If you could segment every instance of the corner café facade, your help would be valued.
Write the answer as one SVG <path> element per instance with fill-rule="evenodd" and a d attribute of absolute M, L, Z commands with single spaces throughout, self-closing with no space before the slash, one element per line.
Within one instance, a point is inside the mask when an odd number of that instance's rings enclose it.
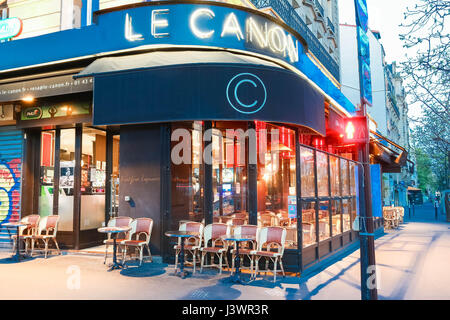
<path fill-rule="evenodd" d="M 22 164 L 21 214 L 61 215 L 61 225 L 58 237 L 64 247 L 77 249 L 97 245 L 103 240 L 96 230 L 116 214 L 133 217 L 150 217 L 155 221 L 150 245 L 153 254 L 161 254 L 166 261 L 173 258 L 172 246 L 164 235 L 164 231 L 177 229 L 180 220 L 202 221 L 206 224 L 225 220 L 235 213 L 245 214 L 249 224 L 285 226 L 288 233 L 284 261 L 287 270 L 298 271 L 339 250 L 358 238 L 350 228 L 357 213 L 356 146 L 342 144 L 343 120 L 354 112 L 354 107 L 340 92 L 334 79 L 309 55 L 306 43 L 299 34 L 280 21 L 258 11 L 216 2 L 177 2 L 142 3 L 98 11 L 94 15 L 94 25 L 1 44 L 0 103 L 17 111 L 15 131 L 22 130 L 24 137 Z M 182 139 L 177 134 L 181 128 L 189 133 L 189 154 L 181 153 L 187 163 L 174 163 L 172 153 Z M 225 131 L 255 129 L 257 144 L 226 137 Z M 276 142 L 261 133 L 277 129 L 280 137 Z M 263 151 L 266 161 L 254 163 L 248 160 Z M 212 150 L 212 162 L 202 161 L 202 155 Z M 245 150 L 244 156 L 236 151 L 230 159 L 228 150 Z M 204 132 L 213 132 L 208 139 Z"/>

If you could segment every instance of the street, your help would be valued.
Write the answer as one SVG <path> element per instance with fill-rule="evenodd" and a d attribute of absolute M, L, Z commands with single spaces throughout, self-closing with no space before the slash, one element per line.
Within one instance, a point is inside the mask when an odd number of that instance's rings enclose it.
<path fill-rule="evenodd" d="M 337 262 L 320 272 L 307 273 L 299 278 L 292 277 L 278 278 L 276 283 L 271 282 L 271 277 L 267 276 L 265 280 L 259 278 L 248 286 L 230 284 L 222 280 L 230 275 L 226 272 L 220 277 L 215 270 L 208 270 L 183 280 L 172 275 L 174 267 L 159 263 L 146 263 L 140 268 L 133 262 L 127 270 L 108 272 L 102 257 L 98 256 L 65 254 L 61 256 L 51 256 L 46 260 L 41 256 L 18 263 L 11 263 L 6 259 L 10 252 L 0 251 L 0 282 L 1 286 L 0 299 L 189 299 L 198 300 L 221 299 L 225 300 L 240 299 L 259 300 L 284 299 L 289 300 L 360 299 L 360 285 L 359 249 Z M 414 218 L 408 219 L 408 211 L 405 212 L 405 223 L 397 230 L 388 230 L 376 240 L 376 257 L 380 279 L 379 299 L 450 299 L 450 277 L 448 273 L 450 266 L 450 223 L 446 223 L 441 215 L 439 223 L 434 220 L 434 208 L 429 204 L 416 207 Z"/>

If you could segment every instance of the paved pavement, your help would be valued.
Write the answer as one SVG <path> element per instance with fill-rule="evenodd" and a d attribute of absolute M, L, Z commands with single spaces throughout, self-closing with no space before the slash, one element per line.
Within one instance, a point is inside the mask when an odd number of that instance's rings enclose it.
<path fill-rule="evenodd" d="M 251 300 L 292 299 L 360 299 L 360 285 L 359 249 L 336 262 L 324 270 L 297 278 L 293 277 L 280 278 L 276 283 L 271 283 L 270 278 L 257 280 L 246 286 L 230 284 L 224 281 L 228 274 L 219 277 L 213 269 L 183 280 L 172 275 L 173 267 L 158 263 L 147 263 L 140 268 L 132 264 L 127 270 L 108 272 L 101 256 L 93 256 L 71 255 L 53 256 L 46 260 L 40 257 L 32 258 L 20 263 L 10 263 L 6 252 L 0 252 L 0 299 L 192 299 L 196 300 L 219 299 L 247 299 Z M 406 210 L 406 223 L 398 230 L 388 231 L 376 240 L 376 257 L 379 270 L 380 284 L 379 299 L 450 299 L 450 223 L 434 221 L 434 212 L 432 207 L 427 204 L 416 209 L 415 216 L 410 221 Z"/>

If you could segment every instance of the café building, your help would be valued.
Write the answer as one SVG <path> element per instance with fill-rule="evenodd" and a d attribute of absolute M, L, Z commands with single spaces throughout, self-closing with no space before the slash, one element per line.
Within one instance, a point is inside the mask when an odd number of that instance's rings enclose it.
<path fill-rule="evenodd" d="M 38 213 L 42 216 L 56 214 L 61 216 L 58 240 L 62 247 L 80 249 L 100 244 L 103 236 L 96 231 L 113 216 L 150 217 L 154 222 L 151 244 L 152 253 L 168 261 L 173 258 L 172 246 L 164 235 L 164 231 L 177 229 L 180 221 L 226 222 L 237 214 L 245 217 L 246 223 L 263 226 L 284 226 L 287 231 L 284 263 L 287 270 L 298 271 L 343 248 L 358 239 L 351 226 L 358 212 L 357 157 L 355 145 L 343 143 L 344 119 L 352 116 L 356 109 L 340 92 L 336 79 L 309 53 L 307 43 L 300 34 L 280 20 L 257 10 L 222 3 L 177 1 L 142 3 L 95 11 L 91 25 L 1 44 L 0 103 L 15 109 L 15 131 L 23 133 L 23 154 L 21 158 L 20 216 Z"/>

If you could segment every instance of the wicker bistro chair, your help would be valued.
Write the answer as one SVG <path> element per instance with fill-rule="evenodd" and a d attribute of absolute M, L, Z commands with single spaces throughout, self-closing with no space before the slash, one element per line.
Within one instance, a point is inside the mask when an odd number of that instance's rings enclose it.
<path fill-rule="evenodd" d="M 392 229 L 396 227 L 396 223 L 395 220 L 396 220 L 394 212 L 392 209 L 383 209 L 383 213 L 384 227 L 387 229 Z"/>
<path fill-rule="evenodd" d="M 150 261 L 152 261 L 152 257 L 149 245 L 151 237 L 153 225 L 153 220 L 150 218 L 136 218 L 131 223 L 130 240 L 125 240 L 120 242 L 120 245 L 124 247 L 123 254 L 123 262 L 125 263 L 126 260 L 127 248 L 135 248 L 135 250 L 139 250 L 139 256 L 140 266 L 142 265 L 143 259 L 143 254 L 144 248 L 147 248 Z M 141 239 L 142 234 L 146 239 Z M 135 239 L 132 239 L 134 235 Z"/>
<path fill-rule="evenodd" d="M 302 223 L 302 231 L 303 241 L 303 245 L 310 245 L 316 242 L 315 236 L 316 238 L 315 229 L 315 225 L 311 223 Z"/>
<path fill-rule="evenodd" d="M 274 276 L 274 282 L 276 281 L 277 269 L 277 263 L 279 263 L 284 277 L 285 274 L 282 262 L 282 258 L 284 253 L 286 236 L 286 229 L 282 227 L 266 227 L 261 229 L 259 233 L 258 245 L 257 250 L 251 252 L 254 258 L 255 267 L 255 271 L 254 275 L 255 279 L 259 271 L 259 260 L 264 257 L 266 261 L 265 270 L 266 274 L 269 270 L 269 261 L 272 261 L 274 266 L 273 272 Z M 277 247 L 277 251 L 272 251 L 273 246 Z"/>
<path fill-rule="evenodd" d="M 402 207 L 397 207 L 397 211 L 399 215 L 399 223 L 402 224 L 404 223 L 404 208 Z"/>
<path fill-rule="evenodd" d="M 109 220 L 107 227 L 126 227 L 130 226 L 130 225 L 133 220 L 133 219 L 129 217 L 122 216 L 120 217 L 116 217 Z M 111 234 L 108 234 L 106 240 L 104 240 L 105 248 L 105 255 L 104 264 L 106 264 L 108 247 L 113 244 L 113 239 L 111 238 Z M 117 238 L 116 242 L 119 244 L 123 241 L 126 240 L 131 240 L 131 234 L 132 233 L 128 232 L 124 234 L 123 234 L 121 238 Z M 117 237 L 119 236 L 119 234 L 118 233 Z"/>
<path fill-rule="evenodd" d="M 257 249 L 257 244 L 259 232 L 260 228 L 254 225 L 243 225 L 241 226 L 236 226 L 232 234 L 241 236 L 244 235 L 254 236 L 256 240 L 246 242 L 246 247 L 239 247 L 239 255 L 241 259 L 241 264 L 240 269 L 247 269 L 242 262 L 246 256 L 250 261 L 250 267 L 249 269 L 253 275 L 253 270 L 254 260 L 251 252 Z M 235 270 L 236 249 L 234 248 L 230 250 L 232 258 L 232 265 L 231 274 L 233 274 Z"/>
<path fill-rule="evenodd" d="M 25 245 L 25 252 L 28 252 L 28 248 L 29 244 L 27 243 L 31 242 L 31 240 L 32 236 L 36 234 L 39 224 L 40 216 L 38 215 L 28 215 L 20 220 L 21 222 L 30 223 L 28 226 L 19 228 L 19 232 L 20 238 L 24 241 Z M 13 234 L 12 238 L 14 242 L 13 243 L 13 252 L 15 252 L 17 243 L 17 236 Z"/>
<path fill-rule="evenodd" d="M 228 249 L 228 245 L 227 241 L 223 240 L 220 236 L 229 235 L 230 233 L 230 225 L 222 223 L 215 223 L 207 225 L 204 229 L 203 236 L 204 246 L 200 248 L 201 254 L 201 273 L 204 267 L 214 267 L 219 268 L 219 273 L 222 274 L 222 262 L 224 257 L 227 266 L 228 264 L 226 253 Z M 209 252 L 211 256 L 211 262 L 209 265 L 205 265 L 205 257 Z M 217 256 L 219 260 L 219 265 L 214 264 L 214 257 Z M 211 246 L 208 244 L 211 240 Z"/>
<path fill-rule="evenodd" d="M 31 239 L 31 256 L 33 256 L 34 250 L 35 242 L 39 242 L 40 239 L 45 245 L 44 251 L 45 249 L 45 258 L 47 258 L 48 250 L 48 245 L 51 239 L 54 242 L 58 252 L 58 254 L 61 254 L 58 243 L 56 239 L 58 227 L 60 216 L 56 215 L 51 215 L 44 217 L 40 218 L 39 223 L 36 234 L 32 235 L 30 239 Z"/>
<path fill-rule="evenodd" d="M 184 246 L 184 251 L 190 253 L 192 256 L 193 271 L 195 274 L 197 261 L 200 262 L 199 252 L 202 243 L 204 227 L 202 223 L 198 222 L 190 221 L 186 221 L 179 224 L 179 231 L 198 232 L 200 236 L 195 236 L 183 239 L 178 238 L 178 244 L 174 246 L 175 254 L 175 273 L 177 272 L 179 255 L 181 252 L 181 241 L 185 241 Z"/>

